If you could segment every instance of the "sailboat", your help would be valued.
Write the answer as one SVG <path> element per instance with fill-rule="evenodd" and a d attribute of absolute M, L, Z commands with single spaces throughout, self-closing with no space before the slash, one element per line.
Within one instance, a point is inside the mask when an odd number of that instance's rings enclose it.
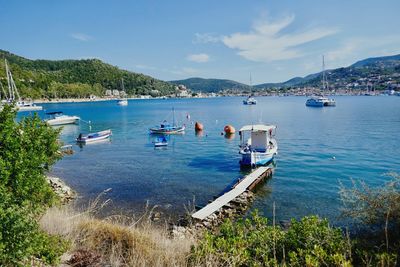
<path fill-rule="evenodd" d="M 246 105 L 255 105 L 257 104 L 257 100 L 253 97 L 252 92 L 252 85 L 251 74 L 250 77 L 250 94 L 247 99 L 243 100 L 243 104 Z"/>
<path fill-rule="evenodd" d="M 328 99 L 327 97 L 321 96 L 312 96 L 311 98 L 307 99 L 306 104 L 306 106 L 317 107 L 336 106 L 336 103 L 334 99 Z M 325 72 L 325 66 L 324 55 L 322 58 L 322 82 L 322 91 L 325 92 L 328 88 L 328 84 Z"/>
<path fill-rule="evenodd" d="M 119 98 L 118 102 L 116 103 L 121 106 L 126 106 L 128 105 L 128 101 L 126 97 L 126 93 L 125 91 L 123 79 L 121 79 L 122 85 L 122 87 L 123 97 Z"/>
<path fill-rule="evenodd" d="M 5 65 L 7 78 L 8 88 L 8 97 L 6 94 L 5 97 L 6 99 L 1 102 L 4 104 L 10 104 L 14 102 L 15 100 L 15 105 L 18 111 L 31 111 L 42 110 L 42 106 L 36 106 L 32 101 L 28 100 L 22 100 L 20 96 L 17 88 L 13 79 L 13 77 L 10 69 L 8 66 L 6 58 L 5 61 Z"/>
<path fill-rule="evenodd" d="M 152 134 L 176 134 L 183 133 L 185 130 L 185 125 L 180 126 L 176 125 L 175 120 L 175 113 L 174 108 L 172 109 L 173 113 L 173 121 L 172 125 L 170 124 L 165 120 L 159 125 L 161 126 L 156 126 L 152 128 L 149 129 L 151 135 Z"/>

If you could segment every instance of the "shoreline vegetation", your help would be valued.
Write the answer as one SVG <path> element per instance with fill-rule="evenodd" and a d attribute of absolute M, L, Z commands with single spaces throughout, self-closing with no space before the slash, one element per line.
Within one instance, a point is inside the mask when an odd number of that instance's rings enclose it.
<path fill-rule="evenodd" d="M 129 96 L 134 99 L 185 97 L 245 96 L 252 94 L 256 96 L 286 96 L 290 95 L 307 96 L 315 94 L 338 95 L 400 95 L 400 55 L 370 59 L 358 62 L 348 67 L 327 71 L 330 84 L 326 90 L 321 91 L 321 73 L 312 74 L 303 78 L 297 77 L 282 83 L 269 83 L 252 86 L 229 80 L 215 79 L 192 78 L 178 81 L 162 81 L 144 74 L 127 71 L 103 62 L 97 59 L 67 60 L 31 60 L 0 49 L 0 57 L 7 60 L 12 71 L 16 87 L 23 99 L 34 99 L 36 103 L 59 102 L 70 102 L 103 101 Z M 7 88 L 7 79 L 5 75 L 5 65 L 0 63 L 0 82 L 3 88 Z M 1 98 L 10 99 L 5 90 Z M 122 90 L 122 79 L 125 85 L 126 90 Z"/>
<path fill-rule="evenodd" d="M 292 220 L 285 228 L 275 223 L 275 217 L 270 220 L 254 212 L 244 218 L 238 217 L 227 219 L 222 225 L 190 235 L 173 236 L 168 223 L 155 225 L 151 220 L 154 209 L 150 209 L 138 217 L 129 217 L 118 214 L 101 219 L 96 215 L 109 201 L 102 201 L 103 194 L 90 203 L 86 208 L 78 209 L 72 205 L 64 205 L 53 189 L 45 177 L 54 163 L 62 157 L 58 140 L 60 129 L 54 129 L 42 122 L 38 116 L 27 117 L 15 122 L 16 112 L 11 105 L 6 105 L 0 113 L 0 218 L 0 266 L 36 266 L 65 264 L 62 266 L 397 266 L 400 246 L 399 240 L 400 206 L 400 175 L 390 174 L 392 178 L 388 183 L 378 188 L 371 188 L 361 182 L 355 182 L 351 188 L 341 187 L 340 194 L 343 201 L 343 215 L 352 219 L 363 230 L 358 233 L 353 233 L 330 225 L 328 221 L 317 216 L 310 216 L 297 220 Z"/>

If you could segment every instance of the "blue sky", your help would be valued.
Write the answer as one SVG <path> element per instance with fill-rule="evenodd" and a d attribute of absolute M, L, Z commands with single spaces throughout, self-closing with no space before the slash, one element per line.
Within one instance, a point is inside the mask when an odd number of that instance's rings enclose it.
<path fill-rule="evenodd" d="M 44 1 L 0 0 L 0 48 L 31 59 L 65 59 L 98 58 L 106 62 L 131 71 L 143 73 L 164 80 L 172 80 L 194 77 L 230 79 L 249 84 L 250 73 L 254 84 L 284 81 L 296 76 L 303 76 L 321 70 L 321 56 L 325 55 L 327 69 L 346 66 L 366 57 L 400 54 L 400 0 L 374 1 L 366 0 L 306 1 L 294 0 L 266 1 L 222 0 L 186 1 L 120 0 Z"/>

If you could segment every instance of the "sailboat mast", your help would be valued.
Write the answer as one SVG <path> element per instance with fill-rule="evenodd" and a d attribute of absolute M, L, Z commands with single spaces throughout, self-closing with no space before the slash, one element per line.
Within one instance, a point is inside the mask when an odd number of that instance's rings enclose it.
<path fill-rule="evenodd" d="M 250 72 L 250 97 L 252 94 L 252 77 Z"/>
<path fill-rule="evenodd" d="M 12 101 L 14 97 L 13 96 L 10 78 L 10 74 L 6 58 L 5 60 L 5 64 L 7 79 L 8 88 L 9 92 L 9 100 Z"/>
<path fill-rule="evenodd" d="M 174 108 L 172 108 L 173 112 L 173 126 L 175 126 L 175 113 Z"/>
<path fill-rule="evenodd" d="M 322 57 L 322 82 L 323 90 L 326 90 L 327 88 L 327 82 L 325 70 L 325 65 L 324 54 Z"/>

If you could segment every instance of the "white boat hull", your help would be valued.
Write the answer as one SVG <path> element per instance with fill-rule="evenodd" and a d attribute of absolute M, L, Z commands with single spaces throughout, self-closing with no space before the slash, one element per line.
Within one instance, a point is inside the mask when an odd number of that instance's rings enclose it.
<path fill-rule="evenodd" d="M 119 100 L 117 103 L 118 105 L 123 106 L 127 106 L 128 105 L 128 101 L 126 100 Z"/>
<path fill-rule="evenodd" d="M 275 156 L 277 153 L 277 146 L 273 147 L 275 148 L 269 150 L 269 151 L 264 152 L 250 151 L 244 152 L 246 151 L 239 151 L 242 156 L 242 158 L 240 162 L 240 165 L 245 166 L 250 166 L 265 165 L 272 161 Z"/>
<path fill-rule="evenodd" d="M 97 132 L 99 133 L 90 134 L 81 138 L 82 139 L 78 138 L 75 140 L 79 143 L 85 143 L 83 144 L 93 143 L 106 140 L 106 139 L 110 138 L 110 137 L 112 134 L 111 130 L 104 130 L 106 131 Z M 97 134 L 97 136 L 92 136 L 95 134 Z"/>
<path fill-rule="evenodd" d="M 16 108 L 19 110 L 17 111 L 36 111 L 43 110 L 43 107 L 41 106 L 20 106 Z"/>
<path fill-rule="evenodd" d="M 185 129 L 185 128 L 183 125 L 182 127 L 166 128 L 150 128 L 149 130 L 151 134 L 175 134 L 184 133 Z"/>
<path fill-rule="evenodd" d="M 61 118 L 57 118 L 46 120 L 46 123 L 52 126 L 64 125 L 71 124 L 77 124 L 80 119 L 79 117 L 75 116 L 67 116 L 69 117 Z"/>

